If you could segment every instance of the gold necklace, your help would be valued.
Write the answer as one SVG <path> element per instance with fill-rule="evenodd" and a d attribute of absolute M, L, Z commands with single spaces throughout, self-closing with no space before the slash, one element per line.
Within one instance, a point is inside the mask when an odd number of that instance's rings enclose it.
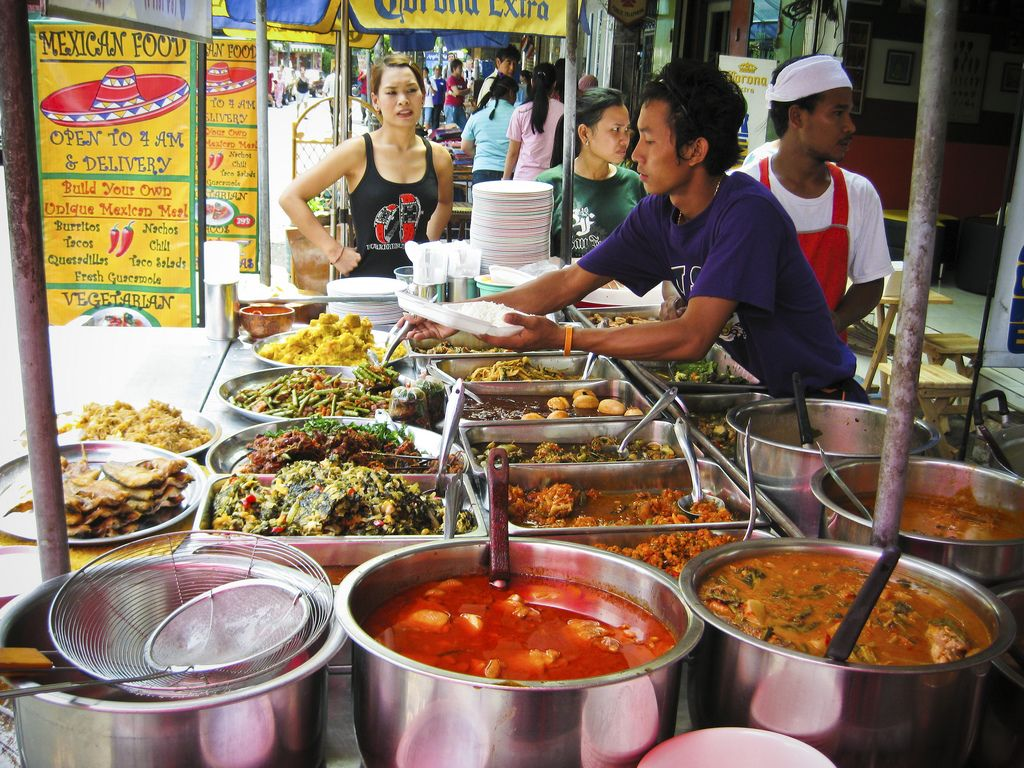
<path fill-rule="evenodd" d="M 689 220 L 688 216 L 681 210 L 676 209 L 675 218 L 675 224 L 680 225 Z M 722 181 L 725 175 L 719 177 L 707 207 L 709 207 L 717 195 Z"/>

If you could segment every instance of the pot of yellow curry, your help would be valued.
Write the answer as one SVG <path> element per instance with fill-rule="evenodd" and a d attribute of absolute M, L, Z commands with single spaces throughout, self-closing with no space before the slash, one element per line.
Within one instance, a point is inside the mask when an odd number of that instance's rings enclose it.
<path fill-rule="evenodd" d="M 949 567 L 978 581 L 989 584 L 1024 577 L 1024 481 L 1001 471 L 940 459 L 911 458 L 905 474 L 906 488 L 900 524 L 899 544 L 903 552 Z M 824 509 L 823 529 L 829 538 L 863 544 L 870 543 L 872 524 L 859 513 L 823 468 L 811 478 L 811 490 Z M 876 459 L 838 462 L 835 470 L 870 511 L 875 506 L 880 464 Z"/>
<path fill-rule="evenodd" d="M 995 659 L 1008 648 L 1016 633 L 1013 615 L 992 593 L 961 575 L 912 556 L 902 557 L 847 662 L 836 662 L 823 657 L 829 641 L 880 551 L 866 546 L 808 539 L 742 541 L 702 553 L 688 563 L 679 579 L 685 602 L 706 624 L 690 683 L 690 711 L 697 727 L 746 726 L 781 732 L 815 746 L 842 768 L 933 768 L 963 765 L 976 738 L 983 695 Z"/>

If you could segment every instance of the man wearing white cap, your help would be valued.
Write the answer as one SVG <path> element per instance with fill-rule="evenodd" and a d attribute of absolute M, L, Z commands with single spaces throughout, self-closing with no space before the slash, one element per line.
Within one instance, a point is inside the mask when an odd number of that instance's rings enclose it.
<path fill-rule="evenodd" d="M 795 223 L 800 245 L 823 290 L 837 330 L 845 341 L 845 329 L 871 312 L 882 295 L 884 279 L 893 272 L 885 238 L 880 198 L 869 179 L 839 168 L 834 164 L 844 159 L 856 128 L 851 118 L 852 90 L 850 79 L 837 60 L 828 55 L 812 55 L 789 60 L 774 72 L 767 94 L 770 115 L 779 138 L 778 153 L 749 163 L 740 170 L 767 185 Z"/>

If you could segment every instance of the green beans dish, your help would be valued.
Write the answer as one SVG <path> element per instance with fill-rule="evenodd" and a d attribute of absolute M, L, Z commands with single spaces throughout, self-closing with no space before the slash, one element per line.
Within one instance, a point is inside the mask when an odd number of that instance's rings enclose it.
<path fill-rule="evenodd" d="M 354 380 L 343 378 L 341 373 L 332 375 L 318 368 L 303 368 L 283 375 L 261 386 L 242 389 L 230 396 L 229 401 L 233 406 L 259 414 L 284 418 L 298 418 L 310 416 L 368 416 L 378 409 L 387 409 L 391 390 L 397 382 L 397 374 L 393 371 L 379 366 L 363 365 L 353 369 Z"/>

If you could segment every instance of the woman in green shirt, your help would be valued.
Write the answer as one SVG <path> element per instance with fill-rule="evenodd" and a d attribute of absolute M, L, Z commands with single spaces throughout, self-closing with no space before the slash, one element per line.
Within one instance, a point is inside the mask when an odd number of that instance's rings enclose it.
<path fill-rule="evenodd" d="M 620 165 L 626 157 L 632 132 L 629 113 L 621 91 L 605 88 L 592 88 L 577 95 L 577 153 L 574 161 L 572 241 L 572 258 L 577 259 L 597 245 L 619 225 L 646 193 L 637 173 Z M 551 184 L 554 188 L 554 209 L 552 227 L 552 255 L 560 255 L 561 233 L 561 209 L 563 166 L 557 165 L 540 174 L 535 180 Z"/>

